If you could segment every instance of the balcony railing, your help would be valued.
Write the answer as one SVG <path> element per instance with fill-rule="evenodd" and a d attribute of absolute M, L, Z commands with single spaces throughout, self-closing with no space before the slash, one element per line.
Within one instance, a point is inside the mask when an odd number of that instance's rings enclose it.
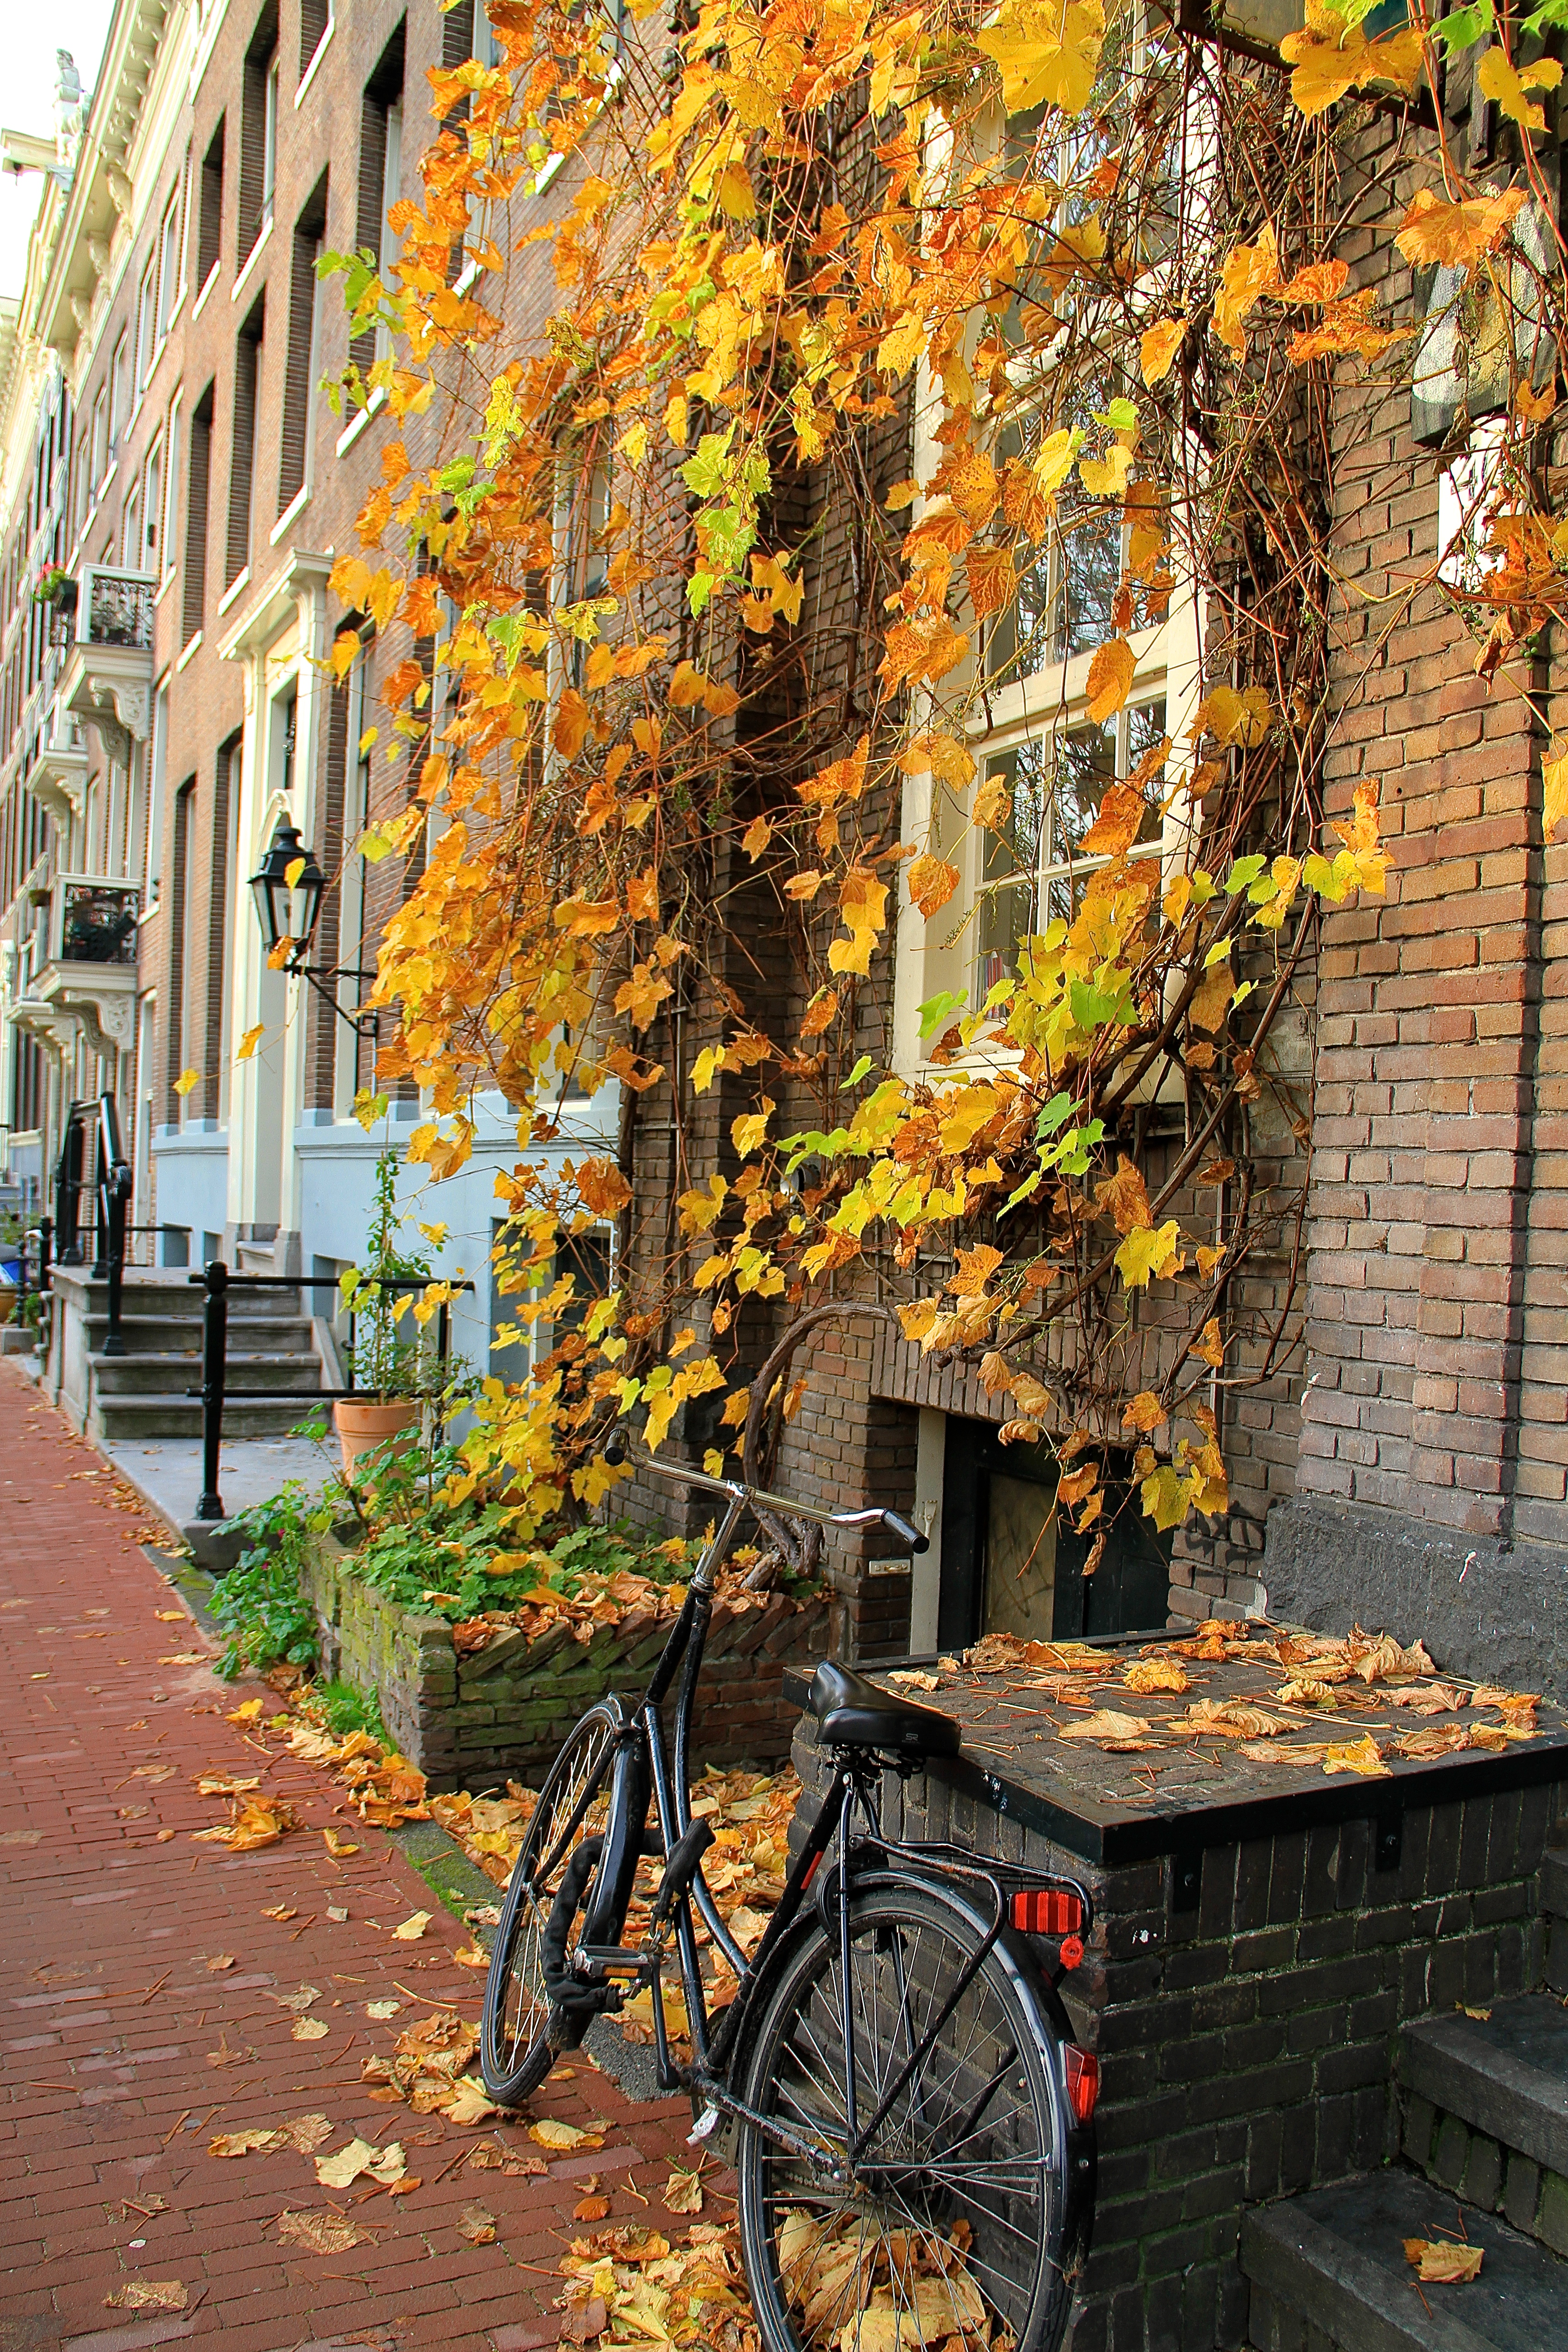
<path fill-rule="evenodd" d="M 56 877 L 51 911 L 50 961 L 71 965 L 135 967 L 137 957 L 137 926 L 142 895 L 136 887 L 108 878 L 62 876 Z"/>
<path fill-rule="evenodd" d="M 153 640 L 153 603 L 158 584 L 154 575 L 143 572 L 89 565 L 82 570 L 76 617 L 76 642 L 151 652 Z"/>

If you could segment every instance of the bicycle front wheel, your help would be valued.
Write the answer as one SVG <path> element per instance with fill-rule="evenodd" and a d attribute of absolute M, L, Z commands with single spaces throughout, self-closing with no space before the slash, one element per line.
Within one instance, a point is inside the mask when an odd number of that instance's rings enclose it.
<path fill-rule="evenodd" d="M 602 1832 L 607 1810 L 609 1778 L 622 1724 L 619 1708 L 602 1701 L 584 1714 L 560 1751 L 547 1777 L 512 1871 L 486 1979 L 480 2037 L 481 2073 L 489 2096 L 503 2105 L 518 2105 L 546 2078 L 557 2054 L 550 1998 L 544 1979 L 542 1936 L 569 1863 L 584 1839 Z"/>
<path fill-rule="evenodd" d="M 785 1966 L 766 2005 L 746 2069 L 746 2104 L 812 2147 L 808 2156 L 742 2123 L 738 2154 L 742 2245 L 749 2287 L 770 2352 L 910 2352 L 943 2344 L 952 2352 L 1055 2352 L 1066 2320 L 1069 2115 L 1050 2025 L 1013 1954 L 998 1944 L 976 1963 L 984 1935 L 966 1908 L 937 1892 L 914 1887 L 870 1891 L 851 1899 L 848 1979 L 846 1984 L 837 1933 L 814 1935 Z M 852 2080 L 854 2127 L 866 2142 L 849 2161 Z"/>

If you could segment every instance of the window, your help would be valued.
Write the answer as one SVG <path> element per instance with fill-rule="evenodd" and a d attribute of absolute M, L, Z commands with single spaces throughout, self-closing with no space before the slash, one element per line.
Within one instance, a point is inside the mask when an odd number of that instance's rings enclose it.
<path fill-rule="evenodd" d="M 976 847 L 982 868 L 975 877 L 975 971 L 972 1003 L 982 1005 L 990 989 L 1015 971 L 1024 940 L 1058 919 L 1072 920 L 1085 876 L 1106 860 L 1080 855 L 1109 784 L 1132 778 L 1144 786 L 1163 776 L 1166 746 L 1166 702 L 1162 693 L 1131 704 L 1103 725 L 1085 719 L 1042 734 L 1032 733 L 986 755 L 984 777 L 1002 784 L 1011 802 L 1010 814 L 999 830 L 982 834 Z M 1157 808 L 1151 806 L 1131 857 L 1160 855 L 1163 831 Z"/>
<path fill-rule="evenodd" d="M 110 368 L 110 438 L 111 448 L 117 452 L 129 411 L 129 378 L 130 362 L 127 335 L 122 331 L 115 346 Z"/>
<path fill-rule="evenodd" d="M 220 262 L 225 169 L 225 118 L 220 119 L 201 166 L 197 267 L 198 280 L 204 289 Z"/>
<path fill-rule="evenodd" d="M 127 498 L 122 515 L 121 565 L 126 569 L 141 569 L 141 516 L 140 484 L 133 486 Z"/>
<path fill-rule="evenodd" d="M 315 267 L 322 250 L 328 185 L 324 176 L 297 224 L 293 239 L 279 492 L 279 513 L 285 513 L 311 479 L 319 403 L 318 387 L 322 367 L 321 352 L 323 289 Z"/>
<path fill-rule="evenodd" d="M 258 379 L 265 320 L 264 301 L 258 301 L 241 331 L 237 343 L 225 579 L 226 591 L 240 575 L 248 564 Z"/>
<path fill-rule="evenodd" d="M 300 19 L 300 72 L 302 79 L 322 41 L 331 22 L 332 11 L 330 0 L 302 0 Z"/>
<path fill-rule="evenodd" d="M 608 463 L 590 444 L 566 446 L 560 452 L 561 480 L 556 509 L 558 603 L 579 604 L 606 593 L 608 555 L 606 535 L 610 504 Z M 574 636 L 565 651 L 565 682 L 579 686 L 589 647 Z"/>
<path fill-rule="evenodd" d="M 95 493 L 108 468 L 111 438 L 109 418 L 109 393 L 106 385 L 100 387 L 96 398 L 92 414 L 90 450 L 90 483 Z"/>
<path fill-rule="evenodd" d="M 149 262 L 139 289 L 137 310 L 136 393 L 139 397 L 152 372 L 156 347 L 157 265 L 155 258 Z"/>
<path fill-rule="evenodd" d="M 171 576 L 174 566 L 182 416 L 180 394 L 176 394 L 169 411 L 163 469 L 163 506 L 161 525 L 160 561 L 155 567 L 165 580 Z"/>
<path fill-rule="evenodd" d="M 166 683 L 159 688 L 154 705 L 152 743 L 148 765 L 145 886 L 145 905 L 155 905 L 160 896 L 163 870 L 165 769 L 167 757 L 169 718 L 169 694 Z"/>
<path fill-rule="evenodd" d="M 211 446 L 216 389 L 210 382 L 192 411 L 190 437 L 189 477 L 186 509 L 184 574 L 182 608 L 183 637 L 187 645 L 204 626 Z"/>
<path fill-rule="evenodd" d="M 143 534 L 140 567 L 157 575 L 162 568 L 160 551 L 163 501 L 163 447 L 161 436 L 148 456 L 144 471 L 142 507 Z"/>
<path fill-rule="evenodd" d="M 263 117 L 262 213 L 264 221 L 271 216 L 277 178 L 278 119 L 280 68 L 279 57 L 274 52 L 266 77 Z"/>
<path fill-rule="evenodd" d="M 160 345 L 167 333 L 176 299 L 180 254 L 180 205 L 177 192 L 170 202 L 164 215 L 160 236 L 160 248 L 156 331 L 157 341 Z"/>
<path fill-rule="evenodd" d="M 374 251 L 384 272 L 397 249 L 398 241 L 387 226 L 386 213 L 396 198 L 401 178 L 402 108 L 405 65 L 405 26 L 400 23 L 366 86 L 363 101 L 355 240 L 356 249 Z M 384 331 L 356 336 L 349 348 L 352 361 L 363 373 L 387 349 Z"/>

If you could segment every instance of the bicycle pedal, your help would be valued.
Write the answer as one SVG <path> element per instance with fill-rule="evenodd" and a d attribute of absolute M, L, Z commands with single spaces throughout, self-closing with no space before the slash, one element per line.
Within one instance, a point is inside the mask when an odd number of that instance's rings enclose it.
<path fill-rule="evenodd" d="M 705 2107 L 687 2138 L 687 2145 L 692 2147 L 700 2146 L 710 2137 L 721 2120 L 721 2111 L 717 2105 L 710 2104 Z"/>

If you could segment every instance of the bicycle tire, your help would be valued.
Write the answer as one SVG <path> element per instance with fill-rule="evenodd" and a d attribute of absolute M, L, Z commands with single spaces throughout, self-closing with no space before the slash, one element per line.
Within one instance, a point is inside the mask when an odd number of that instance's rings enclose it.
<path fill-rule="evenodd" d="M 542 1940 L 562 1878 L 578 1844 L 602 1826 L 597 1816 L 623 1726 L 622 1710 L 611 1701 L 601 1701 L 586 1711 L 563 1745 L 547 1775 L 511 1874 L 486 1979 L 480 2032 L 481 2068 L 487 2093 L 500 2105 L 516 2105 L 544 2081 L 566 2039 L 563 2021 L 551 2003 L 543 1977 Z"/>
<path fill-rule="evenodd" d="M 849 2179 L 839 2182 L 742 2120 L 737 2138 L 742 2253 L 767 2352 L 887 2352 L 959 2337 L 965 2352 L 1057 2352 L 1071 2302 L 1077 2239 L 1071 2228 L 1070 2116 L 1057 2033 L 1028 1970 L 1004 1939 L 991 1948 Z M 984 1938 L 977 1916 L 946 1892 L 915 1886 L 851 1895 L 850 1966 L 858 2122 L 863 2130 Z M 750 2045 L 743 2095 L 748 2105 L 842 2153 L 846 2145 L 843 2006 L 837 1928 L 816 1931 L 784 1960 Z"/>

